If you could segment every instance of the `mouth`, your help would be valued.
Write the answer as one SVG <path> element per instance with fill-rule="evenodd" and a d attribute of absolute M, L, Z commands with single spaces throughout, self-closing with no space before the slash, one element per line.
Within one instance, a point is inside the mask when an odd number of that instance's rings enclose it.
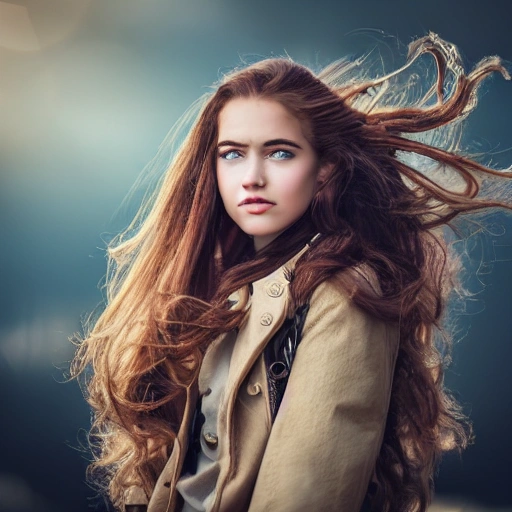
<path fill-rule="evenodd" d="M 248 205 L 253 204 L 263 204 L 274 205 L 276 204 L 272 202 L 260 197 L 251 197 L 245 199 L 238 204 L 238 206 Z"/>

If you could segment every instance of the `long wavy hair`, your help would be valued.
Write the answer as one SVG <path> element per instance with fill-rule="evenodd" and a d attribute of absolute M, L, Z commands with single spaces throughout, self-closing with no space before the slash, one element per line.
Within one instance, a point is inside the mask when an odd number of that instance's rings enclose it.
<path fill-rule="evenodd" d="M 106 307 L 79 345 L 71 374 L 86 376 L 85 392 L 95 414 L 90 437 L 95 458 L 89 475 L 107 483 L 104 488 L 115 506 L 122 506 L 124 490 L 136 484 L 150 494 L 171 450 L 183 417 L 186 389 L 196 381 L 204 352 L 214 338 L 241 325 L 246 314 L 244 302 L 230 310 L 227 297 L 282 265 L 317 233 L 323 234 L 299 260 L 289 281 L 293 305 L 303 304 L 320 283 L 334 276 L 356 304 L 375 316 L 399 324 L 400 342 L 384 439 L 374 472 L 373 508 L 380 511 L 424 511 L 430 501 L 435 467 L 443 450 L 466 447 L 471 431 L 458 405 L 443 387 L 443 369 L 449 353 L 450 337 L 443 329 L 443 313 L 456 277 L 456 257 L 451 254 L 442 229 L 461 216 L 491 207 L 511 207 L 507 194 L 498 197 L 482 184 L 510 179 L 510 172 L 493 170 L 460 153 L 457 126 L 476 105 L 478 84 L 493 71 L 509 77 L 497 57 L 483 59 L 469 74 L 464 71 L 456 48 L 431 34 L 410 44 L 407 64 L 391 74 L 369 79 L 363 60 L 337 62 L 317 74 L 289 59 L 267 59 L 227 75 L 205 101 L 201 112 L 165 174 L 156 197 L 139 214 L 129 230 L 111 243 Z M 320 161 L 333 164 L 306 214 L 264 249 L 255 254 L 251 239 L 228 218 L 217 189 L 215 166 L 219 113 L 230 99 L 257 97 L 279 102 L 301 121 Z M 408 71 L 424 53 L 433 55 L 437 72 L 432 84 L 421 95 L 411 99 L 411 76 Z M 352 269 L 363 264 L 377 277 L 381 291 L 379 295 L 361 284 Z"/>

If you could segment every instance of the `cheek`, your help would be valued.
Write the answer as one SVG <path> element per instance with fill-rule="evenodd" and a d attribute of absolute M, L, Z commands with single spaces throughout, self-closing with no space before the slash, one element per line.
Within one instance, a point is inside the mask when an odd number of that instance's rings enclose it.
<path fill-rule="evenodd" d="M 217 181 L 217 186 L 221 196 L 224 200 L 224 197 L 226 193 L 227 184 L 227 180 L 226 173 L 223 172 L 219 170 L 218 169 L 216 173 Z"/>
<path fill-rule="evenodd" d="M 236 198 L 234 189 L 236 185 L 233 182 L 235 181 L 230 177 L 229 173 L 218 171 L 217 174 L 217 188 L 223 204 L 225 208 L 228 213 L 234 208 L 234 203 Z"/>
<path fill-rule="evenodd" d="M 317 173 L 310 172 L 302 174 L 293 174 L 286 182 L 282 184 L 282 189 L 288 198 L 296 198 L 297 202 L 302 204 L 304 203 L 308 203 L 312 200 L 317 188 Z"/>

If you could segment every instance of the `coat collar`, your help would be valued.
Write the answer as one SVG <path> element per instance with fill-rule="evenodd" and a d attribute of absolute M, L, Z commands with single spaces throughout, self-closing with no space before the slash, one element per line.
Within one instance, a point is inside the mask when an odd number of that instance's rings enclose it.
<path fill-rule="evenodd" d="M 298 260 L 321 235 L 321 233 L 317 233 L 311 240 L 282 266 L 267 276 L 250 284 L 252 288 L 260 286 L 267 288 L 267 293 L 272 297 L 277 297 L 281 295 L 281 285 L 286 286 L 288 285 L 287 273 L 292 272 Z M 228 298 L 230 305 L 230 309 L 238 309 L 238 305 L 246 303 L 245 310 L 250 306 L 252 293 L 249 293 L 249 288 L 245 287 L 232 293 Z"/>
<path fill-rule="evenodd" d="M 229 389 L 238 389 L 244 379 L 271 338 L 277 331 L 284 321 L 289 310 L 289 282 L 287 277 L 294 268 L 298 260 L 308 249 L 314 240 L 318 239 L 319 233 L 298 252 L 285 264 L 267 276 L 251 284 L 253 291 L 246 304 L 247 314 L 245 321 L 240 328 L 231 358 L 229 376 L 226 384 Z M 227 336 L 223 334 L 211 344 L 203 361 L 199 379 L 199 393 L 204 392 L 207 388 L 209 380 L 214 368 L 215 357 L 208 357 L 208 352 L 213 352 Z M 248 293 L 247 287 L 232 294 L 229 298 L 232 302 L 232 308 L 236 309 L 238 304 L 245 303 L 243 295 Z"/>

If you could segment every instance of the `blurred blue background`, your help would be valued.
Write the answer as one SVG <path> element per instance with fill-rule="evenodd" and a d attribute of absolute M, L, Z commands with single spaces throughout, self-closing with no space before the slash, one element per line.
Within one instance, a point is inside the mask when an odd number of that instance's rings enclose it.
<path fill-rule="evenodd" d="M 317 68 L 345 55 L 356 55 L 372 48 L 377 40 L 401 64 L 399 42 L 406 44 L 431 30 L 460 47 L 468 69 L 485 55 L 498 54 L 512 60 L 511 4 L 507 1 L 437 0 L 422 3 L 403 0 L 350 2 L 346 1 L 148 0 L 0 0 L 0 406 L 0 512 L 78 512 L 105 507 L 83 481 L 88 455 L 79 449 L 90 415 L 76 383 L 64 384 L 64 371 L 74 351 L 67 338 L 80 328 L 80 322 L 102 299 L 99 287 L 106 270 L 105 242 L 127 223 L 130 210 L 117 211 L 124 197 L 175 121 L 223 72 L 248 59 L 284 54 Z M 496 215 L 491 235 L 478 236 L 469 242 L 468 264 L 475 275 L 467 284 L 477 295 L 461 319 L 461 330 L 467 333 L 454 349 L 454 364 L 446 379 L 475 421 L 476 442 L 462 457 L 450 456 L 443 462 L 437 480 L 438 497 L 464 500 L 483 508 L 511 508 L 510 479 L 512 409 L 510 361 L 512 357 L 512 221 L 510 216 Z M 501 168 L 512 164 L 512 84 L 496 76 L 483 85 L 479 110 L 470 117 L 467 140 L 478 151 L 492 152 L 492 163 Z"/>

